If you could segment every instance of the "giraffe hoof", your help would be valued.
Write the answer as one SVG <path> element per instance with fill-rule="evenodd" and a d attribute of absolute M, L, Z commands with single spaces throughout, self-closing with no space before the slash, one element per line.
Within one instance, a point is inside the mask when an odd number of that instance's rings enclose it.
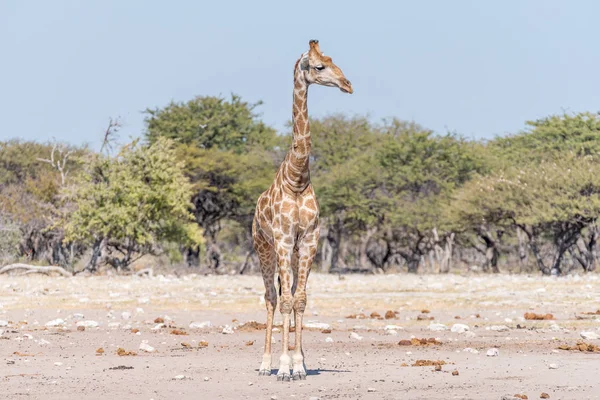
<path fill-rule="evenodd" d="M 277 374 L 277 381 L 282 381 L 289 382 L 291 377 L 290 376 L 288 373 Z"/>
<path fill-rule="evenodd" d="M 260 370 L 258 375 L 261 376 L 270 376 L 271 374 L 271 370 L 263 369 L 265 370 Z"/>
<path fill-rule="evenodd" d="M 292 378 L 294 381 L 299 380 L 306 380 L 306 376 L 307 376 L 305 372 L 301 371 L 297 372 L 294 372 L 292 376 Z"/>

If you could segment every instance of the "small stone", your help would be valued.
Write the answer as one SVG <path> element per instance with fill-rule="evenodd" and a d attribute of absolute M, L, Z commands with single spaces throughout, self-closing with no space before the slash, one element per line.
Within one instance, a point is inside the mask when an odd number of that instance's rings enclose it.
<path fill-rule="evenodd" d="M 86 327 L 85 329 L 85 326 L 77 326 L 77 331 L 85 331 Z"/>
<path fill-rule="evenodd" d="M 454 324 L 451 329 L 451 332 L 459 333 L 463 333 L 469 331 L 470 329 L 468 325 L 464 324 Z"/>
<path fill-rule="evenodd" d="M 399 330 L 403 330 L 403 327 L 396 325 L 386 325 L 384 328 L 384 330 L 394 330 L 398 331 Z"/>
<path fill-rule="evenodd" d="M 208 381 L 211 379 L 208 377 L 204 377 L 204 381 Z"/>
<path fill-rule="evenodd" d="M 474 354 L 478 354 L 479 352 L 478 350 L 471 348 L 465 348 L 464 350 L 463 348 L 463 352 L 468 352 Z"/>
<path fill-rule="evenodd" d="M 76 323 L 77 327 L 84 326 L 82 327 L 89 328 L 98 327 L 99 325 L 100 324 L 96 321 L 91 320 L 88 320 L 84 321 L 80 321 Z"/>
<path fill-rule="evenodd" d="M 7 327 L 8 325 L 8 321 L 4 320 L 0 320 L 0 327 Z"/>
<path fill-rule="evenodd" d="M 467 331 L 466 333 L 465 331 L 465 337 L 468 338 L 472 338 L 476 336 L 477 336 L 475 332 L 471 331 Z"/>
<path fill-rule="evenodd" d="M 452 374 L 453 376 L 457 376 L 459 375 L 459 371 L 458 370 L 454 370 L 453 372 L 452 370 Z"/>
<path fill-rule="evenodd" d="M 131 313 L 126 311 L 121 313 L 121 318 L 124 320 L 129 320 L 131 317 Z"/>
<path fill-rule="evenodd" d="M 376 392 L 378 391 L 374 388 L 369 388 L 368 387 L 367 392 Z"/>
<path fill-rule="evenodd" d="M 549 399 L 550 397 L 548 393 L 543 392 L 540 394 L 540 398 L 543 399 Z"/>
<path fill-rule="evenodd" d="M 363 339 L 363 337 L 359 335 L 359 334 L 355 332 L 351 332 L 349 336 L 350 338 L 355 340 L 359 340 L 359 341 Z"/>
<path fill-rule="evenodd" d="M 270 397 L 270 400 L 277 400 L 277 396 L 275 395 L 274 395 Z"/>
<path fill-rule="evenodd" d="M 202 322 L 194 322 L 190 323 L 189 328 L 192 329 L 202 329 L 211 327 L 212 325 L 210 321 L 204 321 Z"/>
<path fill-rule="evenodd" d="M 559 365 L 555 363 L 552 363 L 548 365 L 548 368 L 551 369 L 558 369 L 559 367 Z"/>
<path fill-rule="evenodd" d="M 46 326 L 49 327 L 61 326 L 65 325 L 65 321 L 64 320 L 59 318 L 59 319 L 52 320 L 46 323 Z"/>
<path fill-rule="evenodd" d="M 438 323 L 431 323 L 428 327 L 429 330 L 434 331 L 444 331 L 448 329 L 446 325 Z"/>
<path fill-rule="evenodd" d="M 145 342 L 142 342 L 139 347 L 140 350 L 151 353 L 156 351 L 156 349 Z"/>
<path fill-rule="evenodd" d="M 397 336 L 398 334 L 399 333 L 395 330 L 391 329 L 387 330 L 385 330 L 386 335 Z"/>
<path fill-rule="evenodd" d="M 61 366 L 64 364 L 61 362 L 55 362 L 54 365 L 57 366 Z"/>
<path fill-rule="evenodd" d="M 184 375 L 178 375 L 173 378 L 175 380 L 182 380 L 186 379 L 186 376 Z"/>
<path fill-rule="evenodd" d="M 331 337 L 327 337 L 325 340 L 326 343 L 333 343 L 334 341 Z"/>
<path fill-rule="evenodd" d="M 223 334 L 233 334 L 234 332 L 233 328 L 231 326 L 227 325 L 226 324 L 222 331 Z"/>
<path fill-rule="evenodd" d="M 320 400 L 320 397 L 311 396 L 310 398 L 309 396 L 309 400 Z"/>
<path fill-rule="evenodd" d="M 309 323 L 305 323 L 304 326 L 305 328 L 324 329 L 331 329 L 330 325 L 326 323 L 316 322 L 307 322 Z"/>
<path fill-rule="evenodd" d="M 486 355 L 489 357 L 494 357 L 499 356 L 499 350 L 496 348 L 491 348 L 487 351 Z"/>
<path fill-rule="evenodd" d="M 84 317 L 84 315 L 80 313 L 74 313 L 72 316 L 73 318 L 78 319 L 83 319 Z"/>
<path fill-rule="evenodd" d="M 580 335 L 583 339 L 590 340 L 595 340 L 600 338 L 600 335 L 595 332 L 589 331 L 587 332 L 581 332 Z"/>
<path fill-rule="evenodd" d="M 510 328 L 505 325 L 494 325 L 490 327 L 490 330 L 500 332 L 508 331 Z"/>
<path fill-rule="evenodd" d="M 161 323 L 156 324 L 153 328 L 150 329 L 153 331 L 157 331 L 165 327 L 165 324 Z"/>

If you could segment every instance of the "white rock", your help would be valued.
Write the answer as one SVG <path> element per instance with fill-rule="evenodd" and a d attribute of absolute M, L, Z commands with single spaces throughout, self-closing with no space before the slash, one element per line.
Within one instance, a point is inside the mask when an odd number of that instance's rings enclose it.
<path fill-rule="evenodd" d="M 119 322 L 112 322 L 108 324 L 108 327 L 112 329 L 116 329 L 119 328 L 120 324 Z"/>
<path fill-rule="evenodd" d="M 600 336 L 598 333 L 591 331 L 587 331 L 589 332 L 581 332 L 580 335 L 583 339 L 590 340 L 595 340 L 600 338 Z"/>
<path fill-rule="evenodd" d="M 398 331 L 399 330 L 403 330 L 403 327 L 396 325 L 387 325 L 383 328 L 386 330 L 394 330 Z"/>
<path fill-rule="evenodd" d="M 477 336 L 475 332 L 471 331 L 467 331 L 466 333 L 465 331 L 465 337 L 469 338 L 473 338 L 473 337 Z"/>
<path fill-rule="evenodd" d="M 330 329 L 330 325 L 326 323 L 318 322 L 309 322 L 304 324 L 304 327 L 308 328 L 321 329 Z"/>
<path fill-rule="evenodd" d="M 510 318 L 505 318 L 505 322 L 507 323 L 511 323 L 514 321 Z"/>
<path fill-rule="evenodd" d="M 208 377 L 204 377 L 204 381 L 208 381 L 211 379 Z"/>
<path fill-rule="evenodd" d="M 55 362 L 54 365 L 57 366 L 61 366 L 64 364 L 61 362 Z"/>
<path fill-rule="evenodd" d="M 144 309 L 140 307 L 137 307 L 136 309 L 136 313 L 139 314 L 144 314 Z"/>
<path fill-rule="evenodd" d="M 548 368 L 551 369 L 558 369 L 559 367 L 559 365 L 554 363 L 552 363 L 548 365 Z"/>
<path fill-rule="evenodd" d="M 468 329 L 470 329 L 468 325 L 464 324 L 454 324 L 451 329 L 451 332 L 459 333 L 463 333 L 470 330 Z"/>
<path fill-rule="evenodd" d="M 477 354 L 480 352 L 477 350 L 472 348 L 466 347 L 468 348 L 463 349 L 463 352 L 468 352 L 473 354 Z"/>
<path fill-rule="evenodd" d="M 550 330 L 553 331 L 561 331 L 562 329 L 559 325 L 555 324 L 553 324 L 550 326 Z"/>
<path fill-rule="evenodd" d="M 48 322 L 46 324 L 47 327 L 61 326 L 65 325 L 65 321 L 64 320 L 59 318 Z"/>
<path fill-rule="evenodd" d="M 77 322 L 76 326 L 82 326 L 88 328 L 98 327 L 99 325 L 100 324 L 96 321 L 90 320 L 84 320 L 86 321 L 81 321 Z"/>
<path fill-rule="evenodd" d="M 199 329 L 208 328 L 212 326 L 211 322 L 209 321 L 205 321 L 201 322 L 194 322 L 190 323 L 189 328 L 192 329 Z"/>
<path fill-rule="evenodd" d="M 71 316 L 74 318 L 79 319 L 83 319 L 84 317 L 84 315 L 80 313 L 75 313 Z"/>
<path fill-rule="evenodd" d="M 446 325 L 439 323 L 431 323 L 428 327 L 429 330 L 434 331 L 444 331 L 448 329 Z"/>
<path fill-rule="evenodd" d="M 50 342 L 44 339 L 40 339 L 38 342 L 39 345 L 42 346 L 50 344 Z"/>
<path fill-rule="evenodd" d="M 496 348 L 491 348 L 487 351 L 486 355 L 489 357 L 494 357 L 499 356 L 499 350 Z"/>
<path fill-rule="evenodd" d="M 0 329 L 0 337 L 3 335 L 4 331 L 3 329 Z"/>
<path fill-rule="evenodd" d="M 500 332 L 508 331 L 511 329 L 505 325 L 494 325 L 490 327 L 490 330 Z"/>
<path fill-rule="evenodd" d="M 393 336 L 397 336 L 398 334 L 399 333 L 395 330 L 391 329 L 387 330 L 385 330 L 385 334 L 388 335 Z"/>
<path fill-rule="evenodd" d="M 233 334 L 234 332 L 233 328 L 231 326 L 227 325 L 226 324 L 222 331 L 223 334 Z"/>
<path fill-rule="evenodd" d="M 121 318 L 124 320 L 129 320 L 131 317 L 131 313 L 126 311 L 121 313 Z"/>
<path fill-rule="evenodd" d="M 151 330 L 156 331 L 161 329 L 166 326 L 164 325 L 166 324 L 160 323 L 158 324 L 157 324 L 152 328 L 151 329 Z"/>
<path fill-rule="evenodd" d="M 8 325 L 8 321 L 4 320 L 0 320 L 0 327 L 7 327 Z"/>
<path fill-rule="evenodd" d="M 183 380 L 187 377 L 184 375 L 178 375 L 173 378 L 175 380 Z"/>
<path fill-rule="evenodd" d="M 326 343 L 333 343 L 334 341 L 331 337 L 327 337 L 325 340 Z"/>
<path fill-rule="evenodd" d="M 362 340 L 363 338 L 363 337 L 359 335 L 359 334 L 355 332 L 351 332 L 349 336 L 351 339 L 358 340 Z"/>
<path fill-rule="evenodd" d="M 139 298 L 138 301 L 139 304 L 147 304 L 151 301 L 149 300 L 151 299 L 143 297 L 145 298 Z"/>
<path fill-rule="evenodd" d="M 140 350 L 151 353 L 156 351 L 156 349 L 148 344 L 144 342 L 142 342 L 139 347 Z"/>

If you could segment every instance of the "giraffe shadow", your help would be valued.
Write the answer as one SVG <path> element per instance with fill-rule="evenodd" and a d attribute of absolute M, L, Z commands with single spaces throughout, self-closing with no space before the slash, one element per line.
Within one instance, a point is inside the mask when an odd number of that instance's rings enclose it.
<path fill-rule="evenodd" d="M 348 370 L 326 369 L 308 369 L 307 372 L 307 376 L 317 376 L 322 374 L 325 373 L 325 374 L 330 373 L 346 373 L 353 372 Z M 277 375 L 278 369 L 274 368 L 275 369 L 271 369 L 271 375 Z M 258 372 L 258 368 L 254 371 Z"/>

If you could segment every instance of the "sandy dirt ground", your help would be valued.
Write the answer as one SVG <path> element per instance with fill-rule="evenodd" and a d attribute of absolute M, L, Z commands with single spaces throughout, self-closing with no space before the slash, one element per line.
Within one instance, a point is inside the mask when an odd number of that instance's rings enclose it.
<path fill-rule="evenodd" d="M 37 276 L 0 277 L 0 399 L 13 399 L 381 399 L 513 399 L 516 393 L 535 400 L 545 393 L 552 399 L 600 399 L 600 351 L 560 350 L 560 346 L 574 347 L 579 342 L 600 346 L 600 315 L 591 314 L 600 308 L 600 277 L 595 275 L 554 278 L 519 276 L 335 276 L 314 274 L 309 278 L 308 307 L 305 317 L 304 345 L 308 377 L 305 381 L 278 382 L 275 375 L 281 347 L 281 333 L 274 333 L 273 376 L 258 377 L 264 342 L 264 331 L 249 321 L 265 322 L 262 280 L 255 276 L 188 276 L 60 278 Z M 524 313 L 553 314 L 553 320 L 525 320 Z M 412 366 L 420 360 L 444 362 L 442 366 Z M 416 344 L 420 338 L 437 338 L 437 344 Z M 276 311 L 276 324 L 282 317 Z"/>

